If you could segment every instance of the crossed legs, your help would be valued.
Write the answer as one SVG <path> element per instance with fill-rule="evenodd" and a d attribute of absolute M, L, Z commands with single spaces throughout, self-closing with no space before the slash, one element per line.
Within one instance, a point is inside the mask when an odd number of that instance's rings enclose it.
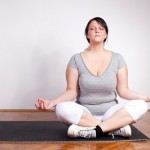
<path fill-rule="evenodd" d="M 103 116 L 100 116 L 101 119 L 97 119 L 98 117 L 93 116 L 86 108 L 74 102 L 63 102 L 57 105 L 56 108 L 56 114 L 59 120 L 68 124 L 68 125 L 75 124 L 85 127 L 94 127 L 98 125 L 100 126 L 103 131 L 103 132 L 107 132 L 115 130 L 125 126 L 129 124 L 131 124 L 135 122 L 139 119 L 147 112 L 148 108 L 148 106 L 146 102 L 142 100 L 133 100 L 128 102 L 124 104 L 118 104 L 109 109 Z"/>

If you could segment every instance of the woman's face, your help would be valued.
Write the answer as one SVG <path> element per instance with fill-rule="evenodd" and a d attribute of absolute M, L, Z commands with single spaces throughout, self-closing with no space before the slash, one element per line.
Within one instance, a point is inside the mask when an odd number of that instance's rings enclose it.
<path fill-rule="evenodd" d="M 101 24 L 94 20 L 90 23 L 88 30 L 87 37 L 89 39 L 90 43 L 104 42 L 105 38 L 106 40 L 107 34 L 105 28 L 101 26 Z"/>

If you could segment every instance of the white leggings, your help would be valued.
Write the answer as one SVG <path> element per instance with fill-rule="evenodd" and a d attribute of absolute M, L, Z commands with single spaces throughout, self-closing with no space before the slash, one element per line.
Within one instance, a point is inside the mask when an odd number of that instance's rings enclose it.
<path fill-rule="evenodd" d="M 113 106 L 109 109 L 101 116 L 93 116 L 102 121 L 106 120 L 107 119 L 112 116 L 115 112 L 122 108 L 125 108 L 128 112 L 135 122 L 141 118 L 148 110 L 148 106 L 146 102 L 143 100 L 131 100 L 124 103 L 120 103 Z M 85 111 L 86 111 L 91 114 L 91 113 L 88 109 L 81 105 L 74 102 L 70 102 L 70 101 L 68 102 L 62 102 L 56 105 L 56 109 L 55 109 L 58 120 L 67 123 L 74 124 L 78 124 L 80 120 L 84 110 Z"/>

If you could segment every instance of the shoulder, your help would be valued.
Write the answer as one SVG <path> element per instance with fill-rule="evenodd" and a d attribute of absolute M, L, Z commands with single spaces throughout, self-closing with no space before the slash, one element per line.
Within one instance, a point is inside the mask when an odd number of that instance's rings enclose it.
<path fill-rule="evenodd" d="M 124 58 L 122 54 L 117 52 L 112 51 L 113 57 L 118 60 L 124 60 Z"/>
<path fill-rule="evenodd" d="M 80 53 L 75 53 L 77 54 L 73 54 L 70 59 L 69 64 L 68 62 L 69 66 L 71 66 L 73 68 L 78 68 L 78 66 L 80 58 Z"/>
<path fill-rule="evenodd" d="M 76 53 L 72 55 L 71 58 L 78 58 L 80 55 L 80 53 Z"/>
<path fill-rule="evenodd" d="M 112 51 L 113 55 L 116 57 L 122 57 L 122 54 L 117 52 Z"/>
<path fill-rule="evenodd" d="M 126 62 L 122 54 L 115 52 L 113 52 L 113 56 L 114 60 L 116 63 L 118 67 L 118 69 L 119 69 L 126 65 Z"/>

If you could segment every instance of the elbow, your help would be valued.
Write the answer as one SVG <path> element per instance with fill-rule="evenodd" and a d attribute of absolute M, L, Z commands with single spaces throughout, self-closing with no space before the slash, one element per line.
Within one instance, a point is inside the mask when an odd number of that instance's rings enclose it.
<path fill-rule="evenodd" d="M 73 89 L 68 89 L 66 90 L 68 93 L 72 98 L 73 99 L 77 97 L 78 95 L 78 91 Z"/>
<path fill-rule="evenodd" d="M 117 94 L 120 96 L 118 97 L 125 99 L 123 98 L 127 99 L 127 94 L 128 88 L 123 88 L 125 89 L 117 89 Z"/>

